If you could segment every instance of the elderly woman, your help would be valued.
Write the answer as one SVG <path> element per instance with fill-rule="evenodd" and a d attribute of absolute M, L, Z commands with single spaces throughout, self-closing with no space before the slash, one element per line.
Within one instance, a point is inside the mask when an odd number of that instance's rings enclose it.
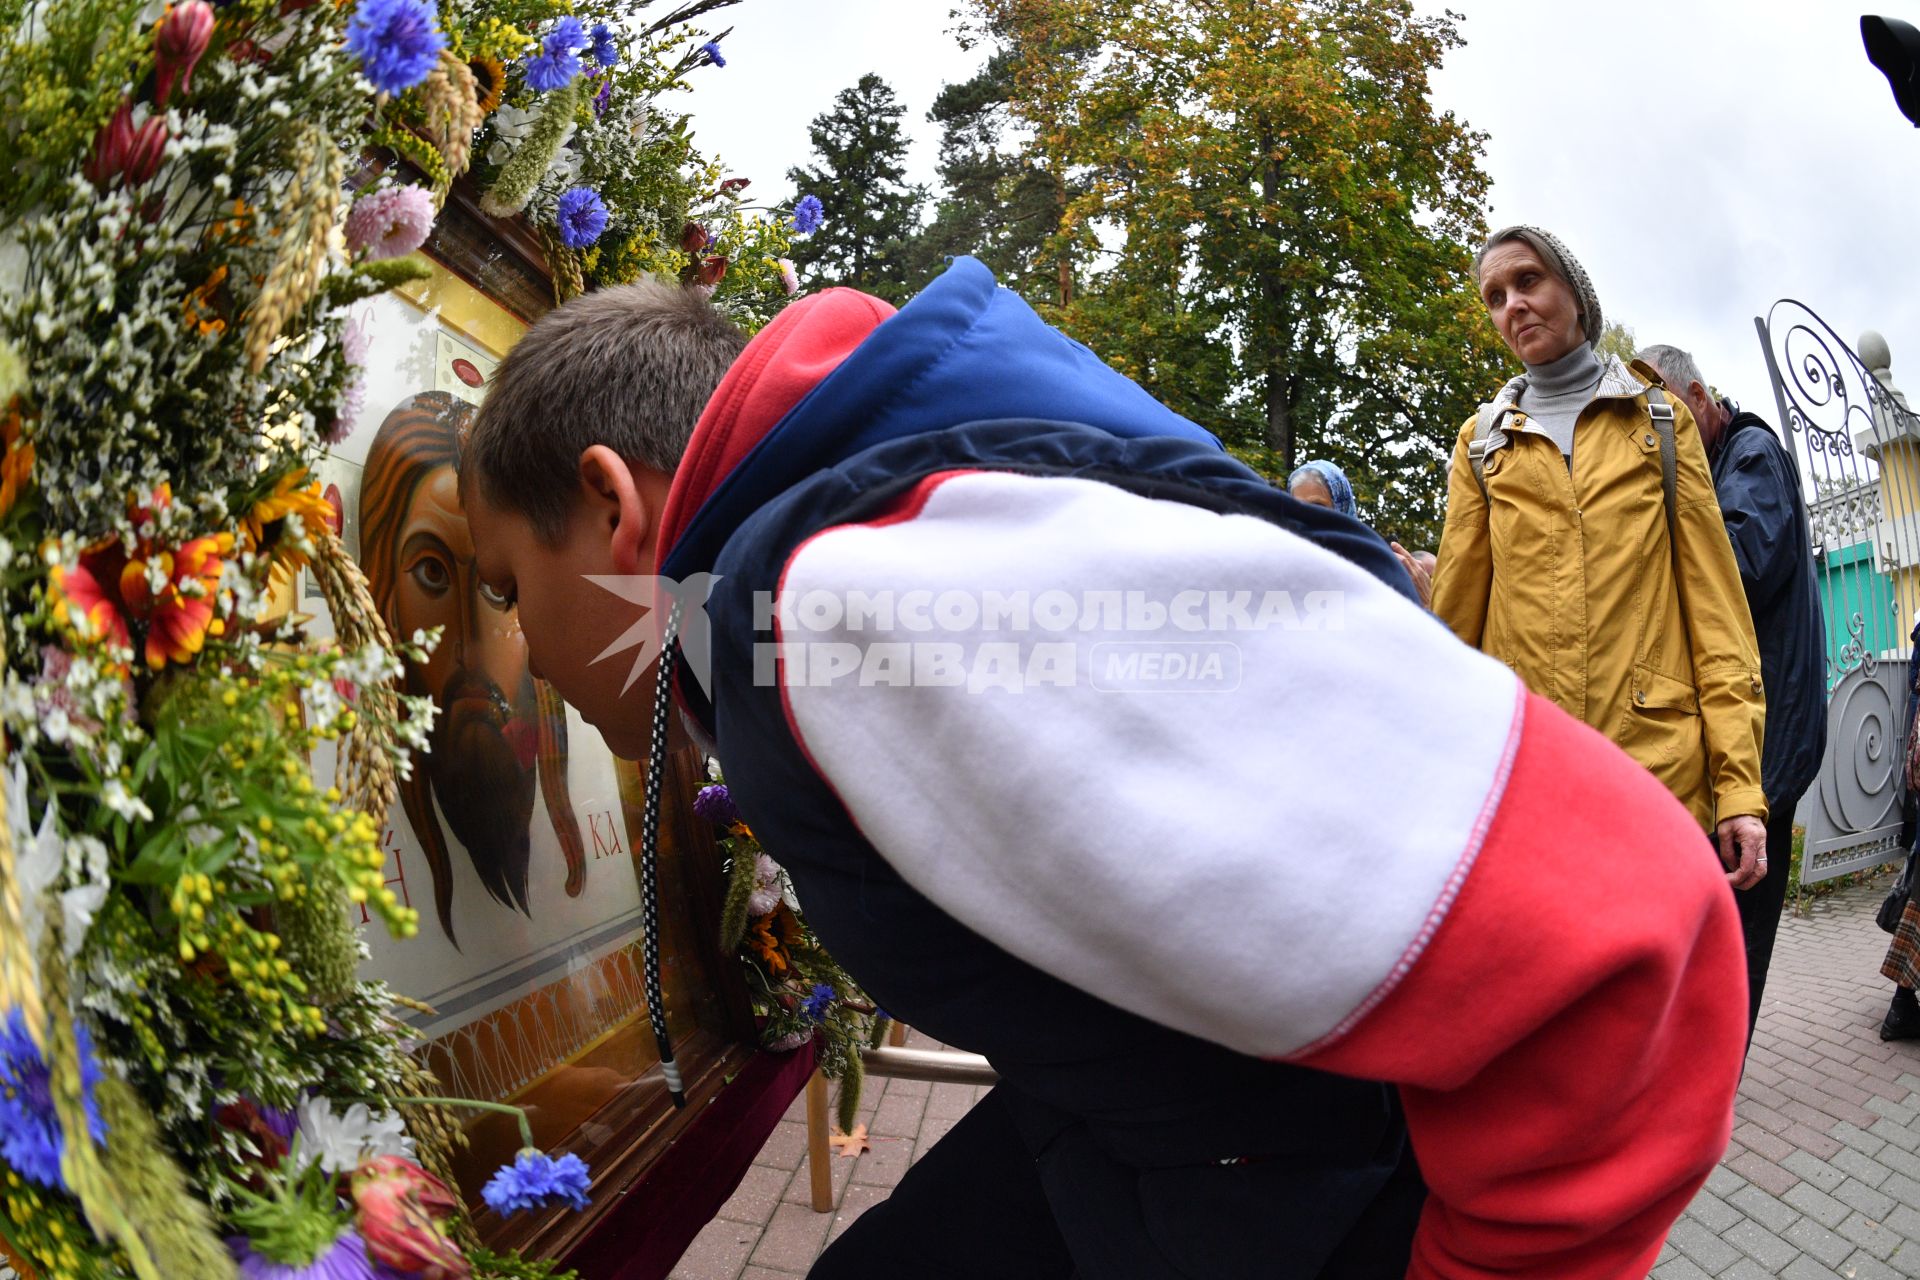
<path fill-rule="evenodd" d="M 1357 503 L 1350 483 L 1342 469 L 1330 461 L 1315 459 L 1302 464 L 1289 477 L 1287 488 L 1290 495 L 1301 501 L 1331 509 L 1345 516 L 1358 519 Z M 1431 606 L 1432 555 L 1428 553 L 1409 553 L 1398 541 L 1389 543 L 1390 548 L 1413 581 L 1423 606 Z M 1425 556 L 1427 563 L 1422 563 L 1420 556 Z"/>
<path fill-rule="evenodd" d="M 1763 700 L 1756 640 L 1697 427 L 1684 403 L 1662 391 L 1652 370 L 1595 351 L 1603 316 L 1592 282 L 1563 243 L 1537 227 L 1513 226 L 1493 234 L 1475 260 L 1478 291 L 1497 330 L 1525 369 L 1463 426 L 1452 462 L 1447 512 L 1434 581 L 1433 611 L 1464 641 L 1509 664 L 1532 689 L 1613 740 L 1665 784 L 1717 841 L 1734 887 L 1746 888 L 1766 875 L 1765 805 L 1760 776 Z"/>
<path fill-rule="evenodd" d="M 1292 496 L 1302 501 L 1332 509 L 1343 515 L 1357 518 L 1357 505 L 1351 485 L 1341 468 L 1329 461 L 1316 459 L 1304 463 L 1290 475 L 1287 487 Z"/>

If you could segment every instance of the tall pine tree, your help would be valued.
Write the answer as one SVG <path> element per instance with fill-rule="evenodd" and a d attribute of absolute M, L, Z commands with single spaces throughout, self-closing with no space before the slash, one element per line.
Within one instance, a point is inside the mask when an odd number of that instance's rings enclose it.
<path fill-rule="evenodd" d="M 1002 48 L 971 79 L 942 87 L 927 118 L 942 128 L 938 172 L 940 191 L 932 219 L 916 242 L 914 266 L 923 279 L 937 273 L 946 257 L 965 254 L 981 258 L 1001 283 L 1041 305 L 1057 301 L 1057 253 L 1048 252 L 1059 223 L 1060 184 L 1031 161 L 1020 144 L 1005 138 L 1014 86 L 1012 53 Z"/>
<path fill-rule="evenodd" d="M 906 142 L 899 122 L 905 110 L 883 78 L 870 72 L 836 96 L 832 109 L 814 118 L 808 131 L 819 164 L 787 171 L 798 195 L 816 195 L 825 207 L 825 221 L 813 234 L 794 243 L 792 257 L 808 285 L 819 287 L 848 285 L 897 303 L 903 302 L 924 283 L 909 266 L 925 193 L 905 178 Z"/>

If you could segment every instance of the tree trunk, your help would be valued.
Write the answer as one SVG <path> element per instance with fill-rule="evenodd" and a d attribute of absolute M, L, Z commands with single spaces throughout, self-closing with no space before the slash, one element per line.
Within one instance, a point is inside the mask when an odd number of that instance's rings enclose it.
<path fill-rule="evenodd" d="M 1070 245 L 1063 240 L 1058 265 L 1058 285 L 1059 305 L 1063 310 L 1072 302 L 1072 269 Z M 1057 217 L 1057 225 L 1064 228 L 1068 203 L 1067 188 L 1064 178 L 1055 174 Z"/>
<path fill-rule="evenodd" d="M 1296 446 L 1293 416 L 1294 389 L 1288 350 L 1277 342 L 1266 354 L 1264 379 L 1265 441 L 1268 449 L 1283 461 L 1285 473 L 1290 475 L 1296 464 Z M 1261 186 L 1264 209 L 1271 210 L 1279 195 L 1280 175 L 1278 164 L 1273 158 L 1274 140 L 1264 118 L 1260 121 L 1258 137 L 1261 154 Z M 1260 285 L 1263 312 L 1274 333 L 1285 332 L 1280 317 L 1286 300 L 1286 290 L 1275 270 L 1261 273 Z"/>
<path fill-rule="evenodd" d="M 1286 375 L 1286 362 L 1283 355 L 1275 354 L 1269 358 L 1265 379 L 1266 445 L 1283 463 L 1286 474 L 1290 475 L 1296 464 L 1290 380 Z"/>

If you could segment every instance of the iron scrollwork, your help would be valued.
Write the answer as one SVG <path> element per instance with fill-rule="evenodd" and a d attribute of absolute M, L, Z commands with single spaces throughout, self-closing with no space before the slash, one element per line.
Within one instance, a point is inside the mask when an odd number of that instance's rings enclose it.
<path fill-rule="evenodd" d="M 1878 657 L 1866 641 L 1864 616 L 1856 611 L 1850 617 L 1848 623 L 1848 640 L 1839 647 L 1830 671 L 1837 669 L 1837 677 L 1843 677 L 1858 669 L 1870 677 L 1878 673 Z"/>
<path fill-rule="evenodd" d="M 1811 309 L 1792 299 L 1783 299 L 1770 310 L 1766 326 L 1778 390 L 1791 431 L 1804 435 L 1809 453 L 1836 459 L 1852 458 L 1857 434 L 1865 432 L 1870 440 L 1886 434 L 1885 422 L 1915 422 L 1913 413 L 1896 403 L 1845 341 Z"/>

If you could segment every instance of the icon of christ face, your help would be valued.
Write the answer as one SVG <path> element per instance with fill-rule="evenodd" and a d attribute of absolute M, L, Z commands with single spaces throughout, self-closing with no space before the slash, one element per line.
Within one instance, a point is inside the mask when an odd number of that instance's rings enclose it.
<path fill-rule="evenodd" d="M 465 849 L 479 880 L 495 900 L 531 915 L 528 886 L 534 787 L 542 781 L 569 866 L 568 892 L 578 894 L 581 880 L 578 827 L 565 801 L 565 709 L 532 678 L 514 607 L 490 592 L 475 571 L 473 545 L 458 497 L 459 452 L 474 407 L 441 391 L 413 395 L 387 415 L 369 449 L 360 502 L 363 565 L 383 618 L 396 637 L 438 627 L 443 638 L 424 664 L 408 663 L 403 680 L 408 692 L 429 697 L 437 707 L 429 752 L 401 791 L 406 813 L 428 857 L 442 926 L 451 940 L 452 881 L 441 820 Z"/>

